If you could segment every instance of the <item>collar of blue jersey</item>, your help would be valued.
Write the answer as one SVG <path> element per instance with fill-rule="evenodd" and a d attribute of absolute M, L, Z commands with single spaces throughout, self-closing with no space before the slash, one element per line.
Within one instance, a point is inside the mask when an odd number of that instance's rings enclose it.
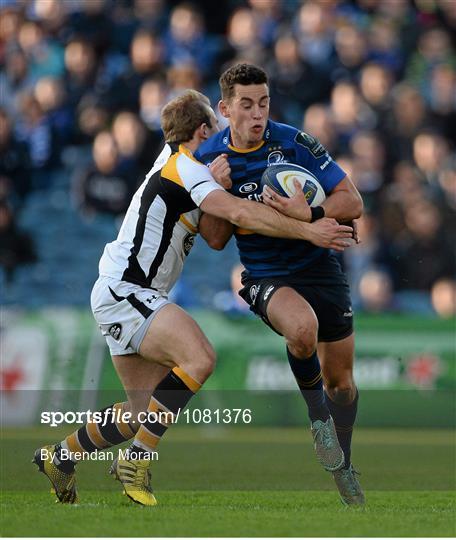
<path fill-rule="evenodd" d="M 270 139 L 271 135 L 271 122 L 272 121 L 268 120 L 266 126 L 262 139 L 259 144 L 254 147 L 246 149 L 238 148 L 231 144 L 231 131 L 229 125 L 226 129 L 226 133 L 223 138 L 223 143 L 230 149 L 237 152 L 242 153 L 248 153 L 253 152 L 257 150 L 262 147 L 264 143 Z"/>

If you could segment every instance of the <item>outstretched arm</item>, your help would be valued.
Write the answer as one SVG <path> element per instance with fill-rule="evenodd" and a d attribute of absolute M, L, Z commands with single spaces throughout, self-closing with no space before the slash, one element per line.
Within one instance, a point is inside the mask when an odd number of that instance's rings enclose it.
<path fill-rule="evenodd" d="M 260 203 L 237 198 L 222 190 L 217 190 L 208 194 L 199 206 L 203 212 L 225 219 L 238 226 L 266 236 L 297 239 L 307 240 L 321 247 L 332 248 L 341 251 L 350 245 L 349 239 L 353 231 L 351 227 L 339 225 L 334 219 L 325 218 L 313 223 L 307 223 L 286 216 Z"/>

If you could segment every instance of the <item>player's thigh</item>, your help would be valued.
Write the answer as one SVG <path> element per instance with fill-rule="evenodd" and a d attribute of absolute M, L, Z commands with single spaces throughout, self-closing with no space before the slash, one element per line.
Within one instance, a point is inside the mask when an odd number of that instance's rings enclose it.
<path fill-rule="evenodd" d="M 195 320 L 176 304 L 168 304 L 161 308 L 152 321 L 139 348 L 139 354 L 147 360 L 156 362 L 169 367 L 179 366 L 198 381 L 203 383 L 213 370 L 215 362 L 215 352 Z"/>
<path fill-rule="evenodd" d="M 127 395 L 128 400 L 128 404 L 123 406 L 124 412 L 131 412 L 134 416 L 140 412 L 147 409 L 152 393 L 160 382 L 169 372 L 169 368 L 143 358 L 138 354 L 131 354 L 127 355 L 112 355 L 113 364 Z"/>
<path fill-rule="evenodd" d="M 315 350 L 318 327 L 318 322 L 315 314 L 311 306 L 300 294 L 290 287 L 280 287 L 273 295 L 268 303 L 266 312 L 268 320 L 275 329 L 284 336 L 288 344 L 294 346 L 299 349 L 309 349 L 302 352 L 299 356 L 309 356 Z"/>
<path fill-rule="evenodd" d="M 318 345 L 318 352 L 322 370 L 325 386 L 330 395 L 335 393 L 339 394 L 339 400 L 350 402 L 354 397 L 356 391 L 353 378 L 354 350 L 354 333 L 341 340 L 330 342 L 320 342 Z"/>

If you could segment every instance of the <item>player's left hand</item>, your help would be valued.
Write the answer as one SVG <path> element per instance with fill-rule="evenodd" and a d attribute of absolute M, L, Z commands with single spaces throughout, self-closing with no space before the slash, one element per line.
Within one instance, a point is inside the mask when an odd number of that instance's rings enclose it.
<path fill-rule="evenodd" d="M 232 186 L 232 181 L 230 176 L 231 170 L 229 163 L 227 159 L 227 154 L 221 154 L 215 158 L 209 167 L 211 173 L 214 178 L 220 185 L 226 189 L 230 189 Z"/>
<path fill-rule="evenodd" d="M 277 193 L 268 186 L 264 186 L 262 194 L 264 203 L 285 215 L 306 222 L 311 222 L 311 211 L 299 181 L 294 179 L 295 194 L 290 198 L 282 196 Z"/>
<path fill-rule="evenodd" d="M 353 231 L 352 237 L 356 244 L 360 244 L 361 243 L 361 239 L 359 236 L 359 231 L 358 224 L 357 220 L 351 220 L 347 222 L 341 222 L 342 225 L 346 225 L 352 227 Z"/>

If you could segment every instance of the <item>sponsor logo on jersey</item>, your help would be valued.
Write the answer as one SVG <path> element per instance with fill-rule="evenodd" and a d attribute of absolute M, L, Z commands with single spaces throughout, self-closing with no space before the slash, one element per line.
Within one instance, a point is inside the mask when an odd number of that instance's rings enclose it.
<path fill-rule="evenodd" d="M 283 163 L 285 160 L 283 153 L 280 151 L 274 151 L 269 154 L 267 158 L 268 164 L 268 166 L 280 163 Z"/>
<path fill-rule="evenodd" d="M 254 182 L 249 182 L 245 184 L 244 184 L 239 188 L 239 192 L 245 194 L 251 193 L 251 192 L 256 190 L 258 188 L 258 184 Z"/>
<path fill-rule="evenodd" d="M 275 287 L 276 286 L 272 285 L 268 287 L 263 296 L 263 300 L 266 301 L 268 297 L 269 297 L 271 293 L 275 288 Z"/>
<path fill-rule="evenodd" d="M 348 318 L 354 317 L 353 316 L 353 312 L 351 307 L 349 307 L 348 310 L 343 313 L 343 317 Z"/>
<path fill-rule="evenodd" d="M 188 256 L 188 255 L 194 244 L 194 235 L 190 233 L 184 237 L 183 242 L 183 249 L 186 256 Z"/>
<path fill-rule="evenodd" d="M 329 164 L 332 160 L 332 159 L 328 154 L 326 161 L 320 166 L 320 170 L 324 170 Z"/>
<path fill-rule="evenodd" d="M 118 340 L 120 337 L 122 329 L 122 327 L 120 323 L 115 323 L 109 328 L 108 333 L 116 340 Z"/>
<path fill-rule="evenodd" d="M 249 292 L 252 303 L 255 304 L 255 303 L 259 289 L 259 286 L 255 285 L 253 285 L 252 287 L 251 285 Z"/>

